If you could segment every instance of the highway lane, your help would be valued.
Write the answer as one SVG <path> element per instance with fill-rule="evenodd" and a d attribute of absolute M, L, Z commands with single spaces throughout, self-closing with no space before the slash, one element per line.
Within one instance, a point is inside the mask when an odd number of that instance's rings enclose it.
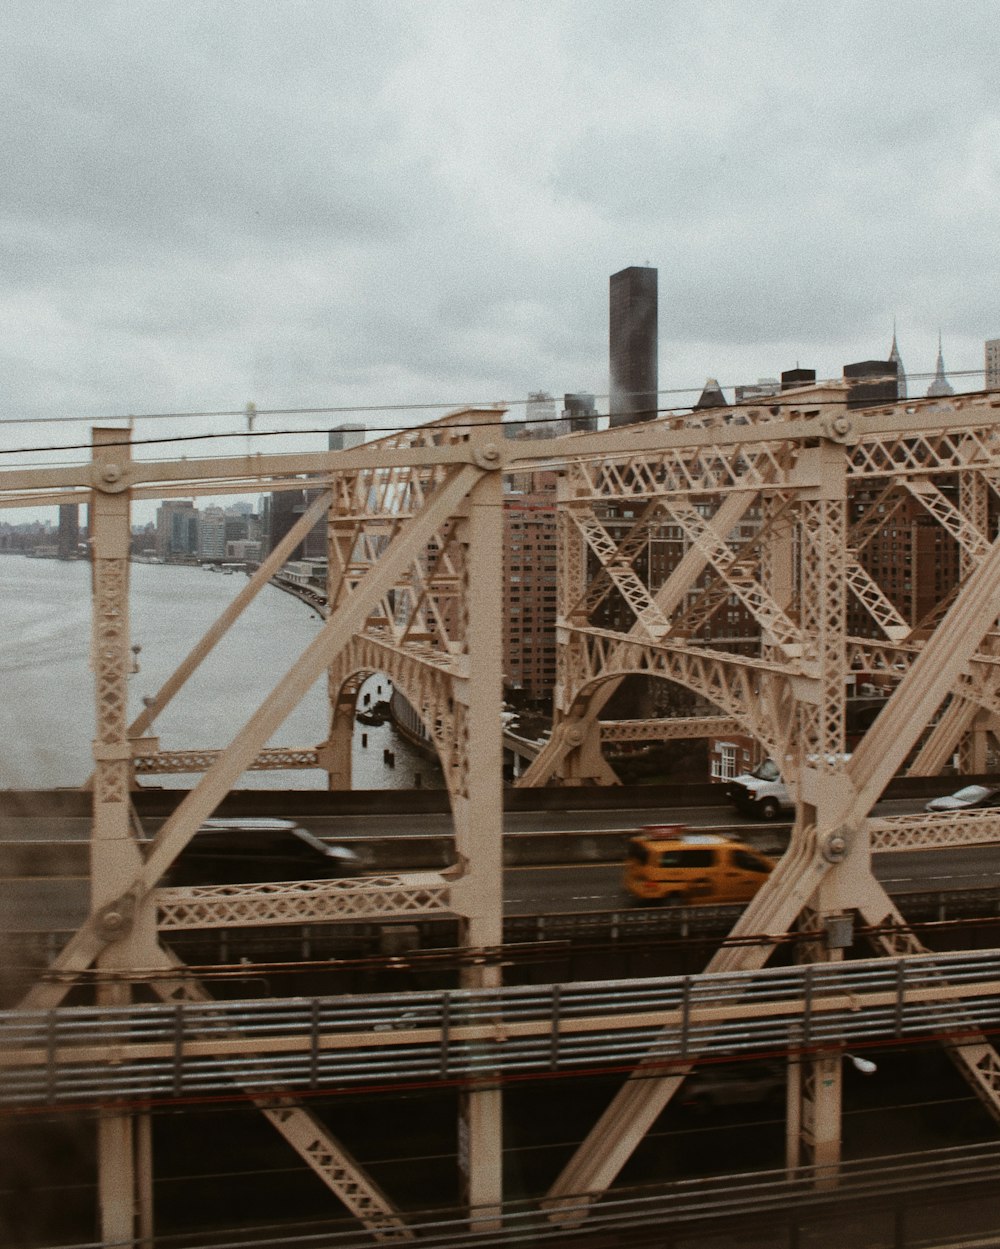
<path fill-rule="evenodd" d="M 580 864 L 569 866 L 508 868 L 505 874 L 505 912 L 509 915 L 530 915 L 576 911 L 601 911 L 632 905 L 621 886 L 622 869 L 619 865 L 599 864 Z M 1000 885 L 1000 845 L 919 852 L 897 852 L 872 856 L 875 875 L 891 893 L 973 889 Z"/>
<path fill-rule="evenodd" d="M 590 831 L 605 829 L 626 830 L 657 822 L 679 822 L 696 826 L 734 823 L 752 825 L 756 823 L 735 813 L 727 803 L 714 807 L 693 807 L 659 811 L 643 808 L 612 810 L 580 808 L 549 812 L 507 812 L 504 818 L 504 830 L 509 833 L 530 832 Z M 323 838 L 451 835 L 453 828 L 450 813 L 413 813 L 405 816 L 383 814 L 303 816 L 297 822 Z M 90 820 L 85 818 L 44 816 L 0 819 L 0 843 L 27 840 L 85 840 L 89 836 Z M 149 819 L 144 822 L 144 830 L 151 835 L 163 824 L 163 819 Z"/>
<path fill-rule="evenodd" d="M 507 868 L 504 880 L 504 904 L 507 915 L 554 914 L 581 911 L 605 911 L 631 905 L 621 887 L 622 868 L 616 863 L 571 864 Z M 1000 885 L 1000 846 L 991 846 L 875 855 L 874 872 L 891 893 L 970 889 Z M 37 877 L 0 881 L 0 931 L 66 931 L 78 925 L 87 913 L 87 881 L 81 877 L 57 879 Z"/>
<path fill-rule="evenodd" d="M 580 802 L 559 811 L 506 812 L 504 818 L 504 830 L 509 833 L 616 830 L 624 831 L 655 823 L 683 823 L 694 827 L 737 826 L 750 830 L 767 830 L 771 825 L 739 814 L 727 803 L 710 806 L 673 807 L 667 810 L 645 808 L 597 809 L 588 807 L 584 801 L 570 797 L 569 802 Z M 405 816 L 371 813 L 363 815 L 300 816 L 299 823 L 324 838 L 449 835 L 453 830 L 450 813 L 412 813 Z M 90 831 L 89 818 L 57 816 L 0 818 L 0 843 L 30 840 L 86 840 Z M 923 800 L 901 799 L 878 803 L 874 813 L 881 815 L 912 813 L 922 809 Z M 152 835 L 163 824 L 163 819 L 147 819 L 144 824 L 145 831 Z"/>

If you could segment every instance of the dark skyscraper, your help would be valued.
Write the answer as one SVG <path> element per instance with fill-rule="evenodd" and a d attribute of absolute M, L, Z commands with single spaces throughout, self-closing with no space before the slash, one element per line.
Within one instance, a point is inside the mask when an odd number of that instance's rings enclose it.
<path fill-rule="evenodd" d="M 268 523 L 268 551 L 272 551 L 292 528 L 305 510 L 304 495 L 301 490 L 274 492 L 268 496 L 266 503 Z M 304 547 L 301 542 L 294 550 L 289 558 L 293 560 L 302 559 Z"/>
<path fill-rule="evenodd" d="M 781 391 L 787 390 L 814 383 L 816 379 L 816 371 L 812 369 L 800 368 L 797 364 L 794 369 L 784 370 L 781 374 Z"/>
<path fill-rule="evenodd" d="M 58 559 L 76 559 L 79 553 L 79 508 L 77 504 L 65 504 L 59 506 L 58 550 Z"/>
<path fill-rule="evenodd" d="M 610 279 L 610 425 L 614 427 L 651 419 L 656 415 L 658 380 L 657 269 L 632 266 L 612 275 Z"/>
<path fill-rule="evenodd" d="M 570 432 L 596 431 L 598 418 L 593 395 L 588 393 L 565 393 L 564 398 L 563 418 L 568 419 Z"/>
<path fill-rule="evenodd" d="M 897 361 L 890 359 L 885 361 L 871 359 L 843 365 L 843 380 L 851 386 L 846 403 L 848 408 L 861 408 L 896 402 L 898 392 Z"/>

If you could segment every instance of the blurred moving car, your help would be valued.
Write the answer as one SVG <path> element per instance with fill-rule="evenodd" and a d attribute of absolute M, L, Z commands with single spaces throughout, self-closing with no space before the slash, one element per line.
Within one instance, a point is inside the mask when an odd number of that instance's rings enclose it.
<path fill-rule="evenodd" d="M 700 1067 L 688 1078 L 679 1093 L 679 1104 L 700 1113 L 724 1107 L 745 1106 L 759 1106 L 763 1103 L 776 1105 L 784 1100 L 786 1093 L 786 1069 L 784 1064 L 779 1062 L 760 1061 Z"/>
<path fill-rule="evenodd" d="M 952 794 L 933 799 L 926 804 L 925 810 L 929 812 L 946 812 L 977 808 L 1000 807 L 1000 787 L 988 787 L 974 784 L 966 786 Z"/>
<path fill-rule="evenodd" d="M 774 868 L 774 862 L 740 841 L 717 835 L 688 832 L 685 825 L 649 825 L 629 840 L 623 883 L 626 891 L 634 900 L 648 903 L 662 901 L 668 904 L 725 904 L 746 901 L 752 898 Z"/>
<path fill-rule="evenodd" d="M 208 819 L 199 829 L 167 873 L 163 884 L 170 886 L 197 884 L 224 884 L 337 878 L 359 874 L 364 866 L 360 856 L 349 847 L 327 843 L 289 819 L 244 817 Z"/>

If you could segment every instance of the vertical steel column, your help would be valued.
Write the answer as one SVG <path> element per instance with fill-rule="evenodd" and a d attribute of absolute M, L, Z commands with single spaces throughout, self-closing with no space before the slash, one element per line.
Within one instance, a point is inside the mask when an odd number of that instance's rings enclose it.
<path fill-rule="evenodd" d="M 841 1145 L 842 1052 L 838 1050 L 814 1050 L 810 1033 L 814 995 L 813 978 L 807 972 L 804 1008 L 799 1040 L 800 1052 L 798 1061 L 789 1063 L 787 1096 L 786 1163 L 789 1179 L 807 1173 L 818 1189 L 835 1186 L 839 1170 Z M 830 938 L 831 932 L 851 931 L 850 919 L 838 916 L 847 926 L 839 930 L 819 911 L 807 906 L 800 915 L 798 927 L 814 936 L 798 947 L 798 962 L 813 963 L 842 960 L 843 948 Z M 815 898 L 822 899 L 822 884 Z"/>
<path fill-rule="evenodd" d="M 800 687 L 800 728 L 804 766 L 826 775 L 843 771 L 845 734 L 844 675 L 846 668 L 846 502 L 842 449 L 825 445 L 815 451 L 821 458 L 824 497 L 804 500 L 800 507 L 800 564 L 802 633 L 806 678 Z"/>
<path fill-rule="evenodd" d="M 567 506 L 569 495 L 567 478 L 564 473 L 557 480 L 556 536 L 558 549 L 557 579 L 556 658 L 556 675 L 553 693 L 553 735 L 566 732 L 571 726 L 574 743 L 578 745 L 586 731 L 585 722 L 566 724 L 574 699 L 576 674 L 585 669 L 583 652 L 587 644 L 582 635 L 567 628 L 567 624 L 588 625 L 587 615 L 580 606 L 585 597 L 587 556 L 581 534 L 570 518 Z M 579 772 L 573 768 L 572 748 L 555 769 L 556 775 L 563 777 Z"/>
<path fill-rule="evenodd" d="M 154 1249 L 153 1199 L 153 1186 L 154 1180 L 153 1163 L 152 1116 L 148 1111 L 134 1115 L 135 1157 L 136 1173 L 138 1249 Z"/>
<path fill-rule="evenodd" d="M 459 531 L 464 530 L 464 629 L 466 676 L 454 686 L 454 729 L 462 782 L 453 796 L 456 848 L 466 874 L 462 889 L 463 945 L 488 948 L 502 944 L 503 742 L 502 738 L 503 594 L 503 494 L 498 431 L 490 426 L 472 431 L 478 466 L 498 470 L 486 473 L 470 492 L 468 514 Z M 502 1198 L 502 1096 L 496 1085 L 471 1088 L 461 1099 L 459 1127 L 459 1161 L 468 1200 L 479 1231 L 498 1226 Z M 495 966 L 471 966 L 462 972 L 465 987 L 493 988 L 501 983 L 501 970 Z M 483 422 L 497 419 L 486 412 L 480 418 Z"/>
<path fill-rule="evenodd" d="M 328 738 L 319 748 L 320 761 L 327 774 L 327 786 L 329 790 L 350 790 L 352 786 L 353 763 L 352 758 L 355 717 L 355 706 L 359 682 L 353 679 L 343 682 L 340 662 L 331 667 L 328 676 L 328 692 L 330 711 Z"/>
<path fill-rule="evenodd" d="M 786 1126 L 785 1131 L 786 1153 L 786 1177 L 790 1182 L 796 1178 L 801 1162 L 802 1124 L 802 1062 L 798 1056 L 791 1055 L 785 1064 L 786 1072 Z"/>
<path fill-rule="evenodd" d="M 815 1186 L 820 1189 L 834 1187 L 837 1182 L 840 1161 L 841 1145 L 842 1058 L 839 1052 L 826 1051 L 810 1059 L 804 1059 L 801 1068 L 801 1105 L 800 1120 L 802 1164 L 808 1168 Z"/>
<path fill-rule="evenodd" d="M 557 574 L 556 681 L 553 696 L 553 711 L 557 721 L 569 713 L 575 691 L 575 677 L 581 666 L 577 652 L 586 645 L 579 634 L 570 631 L 566 625 L 586 626 L 590 623 L 585 609 L 587 558 L 583 537 L 569 515 L 568 506 L 571 496 L 567 476 L 562 473 L 557 481 L 557 505 L 556 520 L 558 553 Z"/>
<path fill-rule="evenodd" d="M 852 852 L 857 855 L 856 872 L 869 870 L 867 848 L 859 844 L 843 849 L 836 833 L 849 784 L 846 775 L 846 732 L 844 675 L 846 671 L 847 523 L 845 448 L 832 440 L 806 453 L 815 457 L 820 484 L 817 493 L 800 504 L 800 571 L 803 659 L 807 675 L 797 687 L 799 734 L 799 802 L 793 839 L 823 847 L 823 855 L 842 859 Z M 800 1104 L 796 1113 L 800 1139 L 795 1154 L 821 1188 L 836 1183 L 841 1151 L 841 1091 L 842 1059 L 839 1051 L 804 1052 L 798 1082 Z M 804 961 L 830 961 L 842 958 L 843 950 L 824 933 L 826 916 L 838 910 L 840 884 L 836 870 L 826 875 L 802 917 L 818 937 L 800 952 Z M 789 1169 L 794 1152 L 789 1131 Z"/>
<path fill-rule="evenodd" d="M 93 431 L 93 488 L 90 515 L 93 599 L 92 654 L 96 695 L 96 736 L 94 742 L 93 822 L 91 846 L 91 909 L 112 942 L 97 959 L 98 968 L 109 971 L 129 967 L 137 899 L 128 891 L 143 865 L 131 824 L 130 789 L 131 758 L 127 713 L 127 679 L 130 666 L 128 587 L 130 540 L 130 497 L 128 489 L 129 431 L 97 427 Z M 138 1214 L 142 1227 L 151 1225 L 150 1210 L 139 1212 L 140 1198 L 150 1190 L 137 1182 L 135 1132 L 131 1114 L 105 1111 L 98 1120 L 98 1183 L 101 1231 L 104 1243 L 132 1243 Z M 113 980 L 97 984 L 98 1005 L 126 1005 L 131 995 L 125 982 Z"/>
<path fill-rule="evenodd" d="M 983 474 L 977 471 L 965 471 L 959 475 L 958 505 L 961 514 L 985 540 L 989 541 L 989 489 Z M 988 771 L 989 732 L 993 718 L 987 713 L 980 711 L 974 718 L 959 741 L 959 772 L 965 775 L 979 775 Z M 959 553 L 960 565 L 960 578 L 964 582 L 977 566 L 978 562 L 969 548 L 961 544 Z"/>
<path fill-rule="evenodd" d="M 787 613 L 793 601 L 795 583 L 794 532 L 792 518 L 788 513 L 784 500 L 764 494 L 761 498 L 759 508 L 759 523 L 770 535 L 761 547 L 760 558 L 761 583 L 765 592 L 778 607 Z M 762 655 L 766 658 L 774 657 L 775 649 L 773 641 L 765 636 L 762 640 Z"/>
<path fill-rule="evenodd" d="M 964 775 L 981 775 L 989 771 L 989 732 L 995 720 L 989 711 L 980 710 L 972 719 L 968 729 L 959 743 L 959 772 Z"/>
<path fill-rule="evenodd" d="M 619 779 L 603 757 L 598 714 L 620 683 L 616 681 L 602 687 L 591 695 L 582 714 L 570 715 L 581 674 L 589 668 L 588 642 L 584 635 L 566 626 L 586 627 L 590 622 L 586 608 L 588 555 L 586 544 L 566 505 L 571 493 L 567 478 L 564 473 L 557 481 L 557 539 L 559 555 L 557 569 L 556 683 L 553 693 L 553 740 L 565 748 L 559 761 L 551 771 L 564 785 L 617 784 Z M 530 766 L 525 772 L 534 775 Z"/>
<path fill-rule="evenodd" d="M 335 476 L 327 517 L 326 536 L 327 558 L 327 614 L 333 613 L 351 590 L 347 574 L 353 560 L 358 539 L 358 526 L 350 502 L 357 492 L 357 474 Z M 342 661 L 333 664 L 326 675 L 330 713 L 328 738 L 320 748 L 320 761 L 327 773 L 328 790 L 351 790 L 353 781 L 352 758 L 355 704 L 359 683 L 352 679 L 344 682 Z"/>

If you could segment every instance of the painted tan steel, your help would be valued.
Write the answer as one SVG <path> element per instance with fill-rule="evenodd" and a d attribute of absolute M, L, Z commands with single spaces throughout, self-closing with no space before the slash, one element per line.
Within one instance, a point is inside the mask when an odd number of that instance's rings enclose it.
<path fill-rule="evenodd" d="M 418 1044 L 439 1047 L 445 1034 L 436 1026 L 419 1026 L 380 1031 L 341 1031 L 313 1038 L 308 1035 L 275 1033 L 250 1038 L 214 1033 L 211 1038 L 183 1040 L 181 1055 L 194 1058 L 306 1053 L 315 1048 L 322 1051 L 381 1049 Z M 692 1028 L 743 1020 L 749 1023 L 763 1019 L 799 1020 L 802 1015 L 802 1004 L 785 1001 L 761 1002 L 735 1000 L 722 1005 L 693 1005 L 687 1010 L 624 1011 L 616 1017 L 617 1027 L 632 1029 L 660 1028 L 675 1035 L 685 1023 Z M 44 1067 L 51 1061 L 70 1063 L 108 1063 L 152 1061 L 173 1058 L 177 1052 L 177 1041 L 102 1044 L 78 1044 L 56 1047 L 53 1054 L 48 1048 L 13 1048 L 0 1053 L 0 1068 Z M 498 1024 L 450 1024 L 446 1037 L 456 1043 L 486 1041 L 502 1045 L 505 1041 L 551 1035 L 552 1021 L 507 1019 Z M 899 993 L 883 990 L 840 992 L 833 990 L 815 994 L 810 1009 L 815 1018 L 847 1011 L 854 1013 L 895 1006 Z M 906 1003 L 947 1004 L 954 1006 L 996 996 L 993 983 L 943 984 L 907 987 Z M 562 1017 L 558 1025 L 560 1037 L 606 1033 L 610 1027 L 608 1015 Z M 691 1047 L 692 1060 L 711 1048 L 712 1037 L 705 1032 L 699 1044 Z M 212 1000 L 201 987 L 192 1000 Z"/>
<path fill-rule="evenodd" d="M 871 820 L 870 811 L 886 783 L 912 753 L 925 771 L 957 747 L 965 761 L 981 759 L 1000 712 L 1000 541 L 988 543 L 988 499 L 1000 478 L 999 398 L 993 394 L 848 411 L 844 387 L 828 385 L 777 396 L 771 408 L 706 411 L 609 431 L 527 443 L 502 439 L 499 409 L 468 410 L 349 451 L 150 463 L 131 459 L 127 430 L 95 430 L 93 461 L 75 466 L 0 472 L 0 504 L 86 499 L 93 507 L 94 645 L 96 704 L 92 914 L 24 1004 L 56 1010 L 74 976 L 95 963 L 106 975 L 106 1000 L 127 1001 L 129 973 L 158 964 L 160 927 L 189 922 L 267 923 L 280 913 L 327 915 L 333 898 L 358 917 L 447 907 L 462 920 L 464 942 L 481 948 L 501 943 L 501 474 L 550 467 L 561 472 L 559 671 L 554 732 L 524 780 L 615 781 L 599 747 L 602 733 L 634 736 L 635 726 L 602 727 L 599 714 L 624 677 L 636 673 L 677 682 L 701 697 L 706 720 L 741 728 L 779 761 L 800 802 L 789 851 L 738 922 L 733 935 L 763 940 L 720 950 L 710 967 L 719 971 L 763 966 L 774 939 L 808 915 L 810 928 L 855 912 L 882 928 L 881 950 L 906 957 L 922 948 L 870 872 L 871 850 L 993 841 L 996 816 Z M 150 717 L 127 724 L 129 499 L 273 488 L 329 491 L 330 611 L 316 638 L 164 826 L 147 855 L 135 840 L 129 797 L 131 771 Z M 331 732 L 314 757 L 335 785 L 349 783 L 350 714 L 359 678 L 383 670 L 420 715 L 440 758 L 455 821 L 456 870 L 428 880 L 399 876 L 376 888 L 364 885 L 219 894 L 157 891 L 159 878 L 317 677 L 328 674 Z M 961 550 L 961 584 L 924 623 L 910 620 L 862 561 L 877 531 L 872 521 L 848 524 L 849 491 L 860 482 L 891 514 L 911 497 Z M 684 1077 L 659 1074 L 652 1057 L 638 1066 L 548 1195 L 555 1215 L 576 1192 L 598 1194 L 611 1184 Z M 142 1124 L 110 1116 L 100 1141 L 103 1230 L 106 1240 L 150 1234 Z M 822 1054 L 790 1100 L 789 1164 L 811 1166 L 818 1182 L 835 1181 L 840 1149 L 838 1077 Z M 485 1084 L 469 1092 L 458 1145 L 469 1203 L 495 1222 L 502 1203 L 500 1093 Z M 272 1118 L 334 1191 L 362 1190 L 368 1180 L 333 1139 L 318 1137 L 300 1108 L 283 1104 Z M 872 729 L 847 759 L 843 701 L 844 679 L 857 668 L 884 673 L 890 697 Z M 1000 1110 L 1000 1062 L 986 1039 L 971 1037 L 951 1053 L 991 1113 Z M 728 599 L 739 600 L 758 626 L 757 647 L 736 651 L 693 636 Z M 667 524 L 682 532 L 685 551 L 660 587 L 643 582 L 633 563 L 645 537 Z M 168 696 L 239 613 L 235 603 L 160 694 Z M 594 615 L 612 586 L 633 615 L 619 631 Z M 872 636 L 847 637 L 846 602 L 851 593 L 867 612 Z M 607 511 L 627 506 L 637 514 L 628 525 L 611 524 Z M 956 500 L 940 491 L 938 478 L 949 473 L 960 481 Z M 500 973 L 491 966 L 469 976 L 487 989 Z M 836 958 L 837 951 L 816 941 L 812 958 Z M 591 586 L 587 550 L 600 567 L 600 585 Z"/>

